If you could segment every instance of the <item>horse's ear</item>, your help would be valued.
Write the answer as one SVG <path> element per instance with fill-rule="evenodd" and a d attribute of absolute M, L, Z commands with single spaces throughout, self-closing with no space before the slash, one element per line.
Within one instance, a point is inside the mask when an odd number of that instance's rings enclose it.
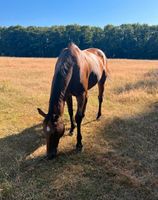
<path fill-rule="evenodd" d="M 47 115 L 47 114 L 43 112 L 40 108 L 37 108 L 39 114 L 45 118 Z"/>

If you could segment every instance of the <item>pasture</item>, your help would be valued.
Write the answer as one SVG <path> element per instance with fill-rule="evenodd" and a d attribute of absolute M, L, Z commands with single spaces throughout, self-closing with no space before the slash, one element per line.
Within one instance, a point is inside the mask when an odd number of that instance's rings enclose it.
<path fill-rule="evenodd" d="M 154 200 L 158 199 L 158 61 L 142 60 L 121 60 L 117 59 L 108 61 L 109 68 L 111 69 L 111 80 L 106 80 L 102 116 L 99 122 L 95 120 L 98 108 L 98 94 L 97 86 L 89 91 L 89 95 L 85 118 L 84 118 L 82 127 L 84 151 L 81 153 L 75 153 L 76 137 L 76 129 L 73 136 L 68 136 L 68 129 L 70 126 L 66 105 L 64 117 L 67 130 L 59 145 L 59 150 L 57 158 L 51 161 L 45 160 L 45 140 L 42 131 L 41 123 L 42 119 L 38 114 L 36 108 L 40 107 L 47 112 L 53 71 L 56 59 L 28 58 L 6 58 L 1 57 L 0 60 L 0 199 L 4 200 L 45 200 L 49 199 L 56 200 L 85 200 L 102 200 Z"/>

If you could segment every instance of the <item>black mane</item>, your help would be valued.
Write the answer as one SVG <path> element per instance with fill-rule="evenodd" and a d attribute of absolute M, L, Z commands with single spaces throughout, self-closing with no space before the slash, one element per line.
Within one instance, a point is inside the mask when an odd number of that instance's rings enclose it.
<path fill-rule="evenodd" d="M 49 118 L 54 114 L 57 114 L 57 116 L 60 112 L 60 105 L 61 101 L 63 101 L 65 96 L 66 90 L 68 86 L 70 79 L 71 74 L 72 76 L 73 66 L 74 66 L 76 62 L 75 58 L 72 54 L 71 50 L 69 48 L 65 48 L 61 53 L 58 59 L 55 67 L 55 71 L 52 83 L 51 90 L 49 105 L 48 118 Z M 57 110 L 58 110 L 57 113 L 54 112 L 54 106 L 56 106 Z"/>

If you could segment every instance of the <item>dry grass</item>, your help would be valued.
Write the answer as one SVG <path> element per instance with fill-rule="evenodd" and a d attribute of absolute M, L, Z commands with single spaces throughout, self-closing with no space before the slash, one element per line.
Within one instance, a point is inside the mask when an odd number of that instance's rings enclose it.
<path fill-rule="evenodd" d="M 36 111 L 36 107 L 41 107 L 47 110 L 51 82 L 54 65 L 57 59 L 37 59 L 15 58 L 0 58 L 0 163 L 0 199 L 12 200 L 43 200 L 50 199 L 57 200 L 62 199 L 111 200 L 117 199 L 134 200 L 154 200 L 158 199 L 158 129 L 158 61 L 118 60 L 109 60 L 109 66 L 112 71 L 112 80 L 107 81 L 103 106 L 103 115 L 100 121 L 95 121 L 98 103 L 97 100 L 97 87 L 93 89 L 89 92 L 89 100 L 85 119 L 82 126 L 84 150 L 81 154 L 76 154 L 74 150 L 76 139 L 76 130 L 72 137 L 65 135 L 60 143 L 58 158 L 52 161 L 48 161 L 44 159 L 45 151 L 45 141 L 42 134 L 41 127 L 41 120 Z M 69 127 L 67 109 L 65 109 L 65 119 L 67 127 Z"/>

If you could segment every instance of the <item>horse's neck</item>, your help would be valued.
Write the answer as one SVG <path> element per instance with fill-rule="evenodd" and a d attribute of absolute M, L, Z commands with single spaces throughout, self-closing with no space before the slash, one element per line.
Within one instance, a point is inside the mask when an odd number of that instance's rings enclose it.
<path fill-rule="evenodd" d="M 50 99 L 49 110 L 49 114 L 51 115 L 56 114 L 54 115 L 62 116 L 64 110 L 64 106 L 65 102 L 63 97 L 60 97 L 63 95 L 59 96 L 58 101 L 53 101 L 51 97 Z"/>
<path fill-rule="evenodd" d="M 49 106 L 49 114 L 58 114 L 56 115 L 61 116 L 63 113 L 64 109 L 65 99 L 66 91 L 72 75 L 72 68 L 66 75 L 65 77 L 60 73 L 57 72 L 54 76 L 51 89 L 51 92 Z"/>
<path fill-rule="evenodd" d="M 59 115 L 60 117 L 63 113 L 63 111 L 64 101 L 65 91 L 63 87 L 62 89 L 61 83 L 62 85 L 62 81 L 57 77 L 53 80 L 51 91 L 49 105 L 49 113 L 50 115 L 55 114 Z"/>

